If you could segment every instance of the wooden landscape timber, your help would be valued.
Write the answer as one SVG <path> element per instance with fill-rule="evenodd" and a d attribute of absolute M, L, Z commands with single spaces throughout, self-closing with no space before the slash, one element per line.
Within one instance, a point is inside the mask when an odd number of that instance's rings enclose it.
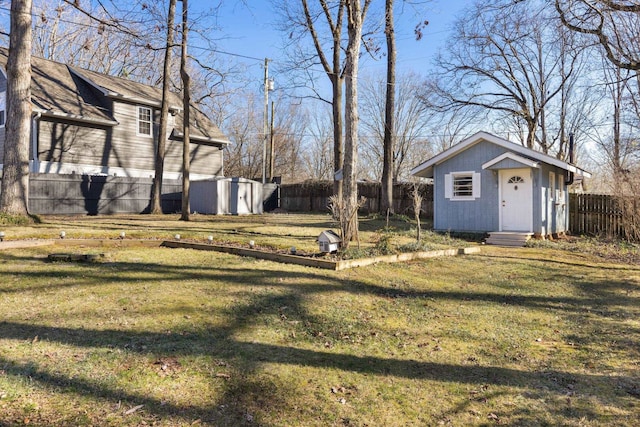
<path fill-rule="evenodd" d="M 164 241 L 161 246 L 172 248 L 186 248 L 190 249 L 215 251 L 273 261 L 283 263 L 287 263 L 338 271 L 357 267 L 361 267 L 381 263 L 391 263 L 446 256 L 452 256 L 479 253 L 481 247 L 472 247 L 457 249 L 450 249 L 396 254 L 357 259 L 343 260 L 332 260 L 295 255 L 261 251 L 261 250 L 243 248 L 231 246 L 193 243 L 174 241 Z"/>

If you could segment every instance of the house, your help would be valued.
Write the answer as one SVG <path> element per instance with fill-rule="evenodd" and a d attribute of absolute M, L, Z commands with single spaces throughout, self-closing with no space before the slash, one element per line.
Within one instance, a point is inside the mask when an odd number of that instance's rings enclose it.
<path fill-rule="evenodd" d="M 543 237 L 560 234 L 568 230 L 569 209 L 568 186 L 576 177 L 590 177 L 589 173 L 571 164 L 485 132 L 478 132 L 411 170 L 413 176 L 434 179 L 434 230 L 479 233 L 490 233 L 492 237 L 499 239 L 501 233 L 513 233 L 525 239 L 532 235 Z"/>
<path fill-rule="evenodd" d="M 32 81 L 31 85 L 33 109 L 30 155 L 30 172 L 35 173 L 141 177 L 148 178 L 155 176 L 155 152 L 157 144 L 162 93 L 160 89 L 124 79 L 73 67 L 53 61 L 32 57 Z M 197 108 L 191 107 L 190 150 L 191 155 L 190 178 L 194 180 L 213 178 L 223 174 L 223 148 L 230 142 L 215 125 Z M 171 93 L 164 173 L 164 179 L 177 179 L 181 177 L 183 135 L 182 131 L 183 113 L 181 97 Z M 2 162 L 5 134 L 4 125 L 6 104 L 6 67 L 8 50 L 0 47 L 0 162 Z"/>

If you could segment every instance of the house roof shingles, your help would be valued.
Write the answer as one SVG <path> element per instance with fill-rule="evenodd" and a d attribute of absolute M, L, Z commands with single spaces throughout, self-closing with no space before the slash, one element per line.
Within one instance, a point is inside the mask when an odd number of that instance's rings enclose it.
<path fill-rule="evenodd" d="M 88 70 L 72 67 L 53 61 L 32 56 L 32 102 L 36 111 L 44 115 L 107 125 L 118 125 L 110 110 L 110 99 L 146 105 L 159 108 L 161 104 L 162 94 L 160 89 L 126 79 L 107 75 Z M 230 141 L 199 109 L 191 105 L 190 135 L 196 141 L 218 145 L 226 145 Z M 181 110 L 182 100 L 176 93 L 170 93 L 170 106 L 177 112 L 174 130 L 169 133 L 175 138 L 182 138 L 183 115 Z M 6 70 L 8 50 L 0 47 L 0 66 Z"/>
<path fill-rule="evenodd" d="M 32 79 L 31 83 L 32 101 L 35 111 L 42 114 L 56 117 L 114 125 L 117 123 L 110 113 L 107 102 L 103 99 L 87 84 L 83 80 L 72 74 L 66 65 L 36 57 L 32 57 Z M 6 70 L 8 50 L 0 47 L 0 66 Z"/>

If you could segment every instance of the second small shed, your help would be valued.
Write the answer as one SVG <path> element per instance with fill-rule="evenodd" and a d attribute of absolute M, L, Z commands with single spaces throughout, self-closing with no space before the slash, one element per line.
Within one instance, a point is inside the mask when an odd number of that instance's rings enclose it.
<path fill-rule="evenodd" d="M 228 214 L 235 215 L 258 214 L 263 213 L 263 198 L 262 183 L 244 178 L 234 177 L 236 178 L 217 178 L 208 180 L 196 181 L 191 182 L 190 193 L 190 204 L 192 212 L 207 214 Z"/>

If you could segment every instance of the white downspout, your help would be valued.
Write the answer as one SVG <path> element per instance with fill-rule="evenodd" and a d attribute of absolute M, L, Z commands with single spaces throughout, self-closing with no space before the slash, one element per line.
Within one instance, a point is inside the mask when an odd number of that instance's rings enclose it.
<path fill-rule="evenodd" d="M 31 173 L 39 173 L 40 163 L 38 157 L 38 122 L 41 117 L 41 112 L 37 112 L 33 115 L 32 124 L 31 136 L 32 152 Z"/>

